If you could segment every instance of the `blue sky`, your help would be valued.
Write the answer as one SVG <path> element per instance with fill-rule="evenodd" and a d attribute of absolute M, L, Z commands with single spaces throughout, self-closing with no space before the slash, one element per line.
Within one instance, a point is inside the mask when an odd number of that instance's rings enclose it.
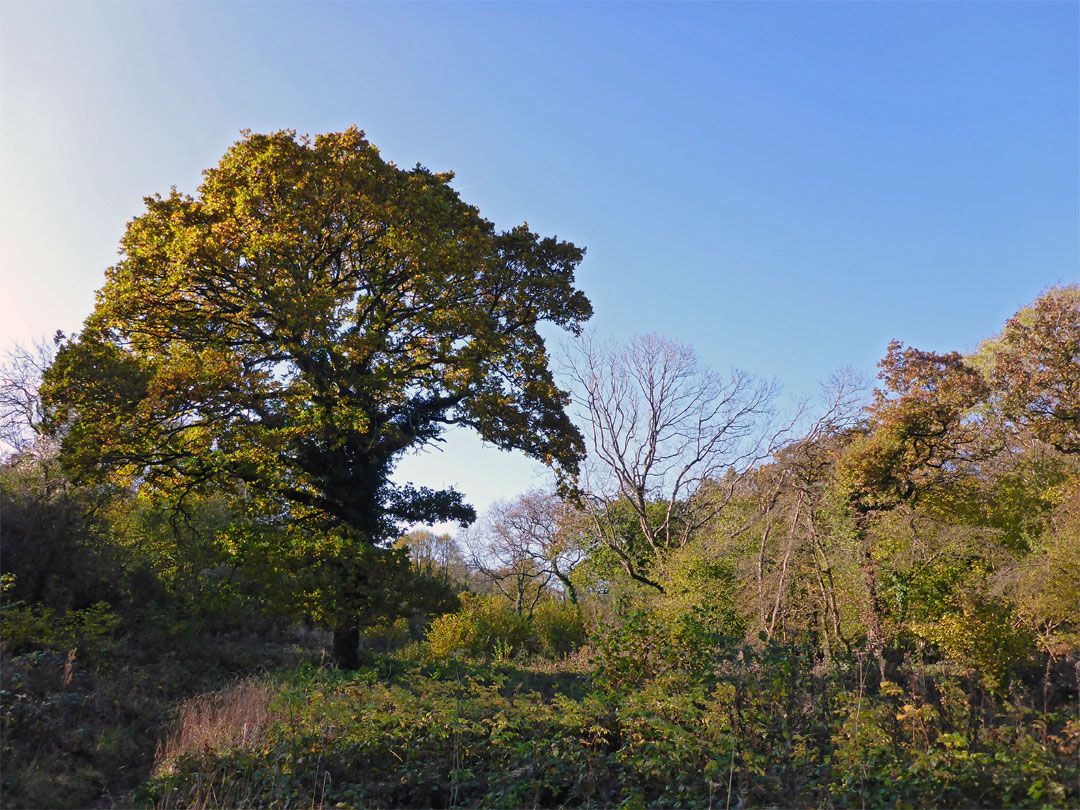
<path fill-rule="evenodd" d="M 175 186 L 189 193 L 243 129 L 320 133 L 358 124 L 390 160 L 456 172 L 460 194 L 501 227 L 521 223 L 588 247 L 578 280 L 594 302 L 596 331 L 619 338 L 654 330 L 691 343 L 709 364 L 779 378 L 791 396 L 804 395 L 841 365 L 872 373 L 891 337 L 924 348 L 970 350 L 1049 284 L 1080 280 L 1080 3 L 328 3 L 44 3 L 2 0 L 0 11 L 0 346 L 77 328 L 89 312 L 127 220 L 139 212 L 142 197 Z M 429 484 L 457 483 L 480 507 L 540 481 L 530 463 L 457 438 L 443 452 L 405 460 L 402 475 Z"/>

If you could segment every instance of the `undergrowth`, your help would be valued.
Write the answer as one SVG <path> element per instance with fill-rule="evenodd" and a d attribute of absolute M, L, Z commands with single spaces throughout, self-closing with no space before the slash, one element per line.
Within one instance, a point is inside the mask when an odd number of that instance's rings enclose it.
<path fill-rule="evenodd" d="M 1039 716 L 1018 692 L 994 696 L 955 673 L 926 669 L 903 683 L 872 678 L 873 668 L 856 658 L 825 665 L 801 648 L 772 645 L 756 650 L 741 644 L 720 644 L 708 650 L 639 649 L 632 628 L 601 640 L 590 661 L 584 654 L 561 662 L 429 660 L 415 650 L 377 656 L 360 672 L 343 673 L 307 665 L 187 703 L 169 741 L 161 747 L 154 775 L 136 794 L 139 802 L 162 808 L 257 807 L 791 807 L 1071 807 L 1078 801 L 1080 734 L 1074 694 L 1059 712 Z"/>
<path fill-rule="evenodd" d="M 130 792 L 150 775 L 157 744 L 174 722 L 175 702 L 248 675 L 295 664 L 312 654 L 303 639 L 268 640 L 253 637 L 225 636 L 199 636 L 181 632 L 145 633 L 137 641 L 128 636 L 115 637 L 96 629 L 115 625 L 99 609 L 93 633 L 53 632 L 55 643 L 13 654 L 6 641 L 0 657 L 0 726 L 2 730 L 0 806 L 15 808 L 84 808 L 92 806 L 131 806 Z M 200 742 L 223 746 L 228 740 L 208 737 Z M 76 624 L 69 617 L 60 629 Z"/>

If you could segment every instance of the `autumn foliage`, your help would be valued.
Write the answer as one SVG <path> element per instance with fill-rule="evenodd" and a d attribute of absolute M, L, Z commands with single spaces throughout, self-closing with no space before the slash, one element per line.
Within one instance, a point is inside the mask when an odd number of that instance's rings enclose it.
<path fill-rule="evenodd" d="M 82 331 L 35 358 L 23 351 L 0 373 L 0 435 L 12 450 L 0 462 L 4 806 L 363 807 L 385 806 L 1072 807 L 1080 800 L 1080 286 L 1049 288 L 970 355 L 888 344 L 873 391 L 846 372 L 825 384 L 821 403 L 786 410 L 773 383 L 705 367 L 691 347 L 654 334 L 617 344 L 575 343 L 561 389 L 539 327 L 552 324 L 577 337 L 592 308 L 574 281 L 583 249 L 520 227 L 500 232 L 452 189 L 450 175 L 393 166 L 355 129 L 310 139 L 290 133 L 244 134 L 194 193 L 147 197 Z M 453 424 L 549 465 L 550 484 L 506 501 L 455 538 L 411 525 L 477 518 L 457 490 L 416 487 L 392 476 L 402 452 L 435 444 Z"/>

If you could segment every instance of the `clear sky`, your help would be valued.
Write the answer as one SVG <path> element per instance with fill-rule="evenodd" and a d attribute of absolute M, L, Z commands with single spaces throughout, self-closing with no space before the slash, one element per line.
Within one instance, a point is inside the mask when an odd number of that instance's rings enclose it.
<path fill-rule="evenodd" d="M 924 349 L 969 351 L 1049 284 L 1080 280 L 1080 2 L 784 3 L 260 3 L 0 2 L 0 350 L 61 330 L 74 332 L 89 312 L 127 220 L 140 211 L 142 196 L 176 187 L 189 193 L 245 127 L 259 132 L 287 128 L 313 134 L 359 125 L 391 161 L 457 172 L 456 189 L 500 227 L 521 223 L 588 247 L 578 280 L 594 303 L 596 331 L 619 338 L 654 330 L 691 343 L 709 364 L 777 378 L 793 397 L 807 393 L 839 366 L 852 366 L 870 375 L 892 337 Z M 405 460 L 401 475 L 430 485 L 457 484 L 479 508 L 541 481 L 530 463 L 457 438 L 442 452 Z"/>

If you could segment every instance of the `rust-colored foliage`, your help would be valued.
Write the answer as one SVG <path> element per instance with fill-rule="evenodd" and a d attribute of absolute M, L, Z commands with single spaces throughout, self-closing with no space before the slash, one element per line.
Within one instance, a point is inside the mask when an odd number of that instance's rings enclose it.
<path fill-rule="evenodd" d="M 1010 318 L 998 339 L 988 347 L 991 356 L 990 379 L 1000 394 L 1004 413 L 1010 419 L 1027 426 L 1036 437 L 1063 452 L 1073 454 L 1080 453 L 1080 284 L 1049 290 L 1031 305 Z"/>
<path fill-rule="evenodd" d="M 952 479 L 962 466 L 982 454 L 985 432 L 974 410 L 988 396 L 989 388 L 981 375 L 957 352 L 942 354 L 914 349 L 892 340 L 885 358 L 879 363 L 882 386 L 876 391 L 868 413 L 867 433 L 848 446 L 837 473 L 853 504 L 860 510 L 887 508 L 916 498 L 924 491 Z"/>

